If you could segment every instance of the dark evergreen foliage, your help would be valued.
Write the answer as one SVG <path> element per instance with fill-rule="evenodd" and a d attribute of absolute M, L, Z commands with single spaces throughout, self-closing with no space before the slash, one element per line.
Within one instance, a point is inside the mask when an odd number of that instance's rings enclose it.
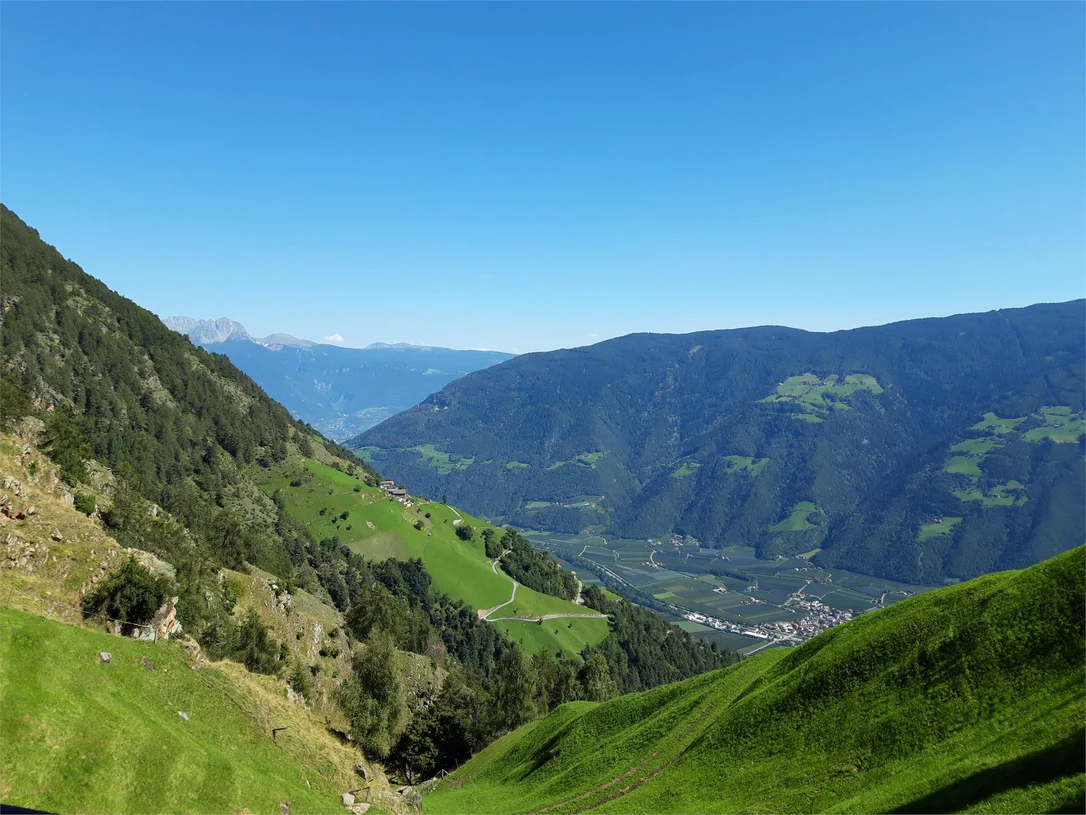
<path fill-rule="evenodd" d="M 89 616 L 95 614 L 127 623 L 146 624 L 167 599 L 169 582 L 152 574 L 133 559 L 130 558 L 112 573 L 84 598 L 82 604 L 84 613 Z"/>
<path fill-rule="evenodd" d="M 565 599 L 571 600 L 576 596 L 577 580 L 572 574 L 561 569 L 556 560 L 548 554 L 536 550 L 529 541 L 512 528 L 507 528 L 501 538 L 498 555 L 503 551 L 508 550 L 501 560 L 501 568 L 519 583 L 540 592 Z"/>
<path fill-rule="evenodd" d="M 525 355 L 464 377 L 350 442 L 389 475 L 426 494 L 444 494 L 476 514 L 531 528 L 576 533 L 588 528 L 628 538 L 656 537 L 675 532 L 694 537 L 706 546 L 753 545 L 766 557 L 823 548 L 822 562 L 918 583 L 971 577 L 988 570 L 1026 566 L 1081 542 L 1086 519 L 1081 498 L 1085 467 L 1076 444 L 1035 444 L 1030 451 L 1003 451 L 1015 463 L 984 459 L 985 477 L 994 480 L 1011 471 L 1025 472 L 1027 501 L 1019 507 L 995 510 L 956 498 L 946 484 L 925 486 L 941 469 L 951 445 L 969 437 L 969 429 L 989 410 L 1004 416 L 1024 416 L 1050 404 L 1084 410 L 1086 337 L 1083 300 L 821 334 L 773 327 L 674 335 L 635 334 L 588 347 Z M 845 396 L 827 393 L 824 404 L 812 412 L 790 401 L 766 401 L 787 378 L 809 373 L 823 379 L 858 374 L 874 377 L 883 392 L 863 388 Z M 964 518 L 952 535 L 919 540 L 919 526 L 934 513 Z M 803 531 L 774 529 L 801 502 L 810 501 L 821 510 Z M 441 473 L 411 448 L 430 443 L 463 465 Z M 735 464 L 738 456 L 763 463 L 758 469 Z"/>

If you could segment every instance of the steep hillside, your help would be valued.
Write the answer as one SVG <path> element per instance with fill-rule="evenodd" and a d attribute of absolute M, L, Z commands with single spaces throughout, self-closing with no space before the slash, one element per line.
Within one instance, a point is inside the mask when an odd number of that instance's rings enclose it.
<path fill-rule="evenodd" d="M 319 540 L 332 540 L 375 562 L 389 557 L 422 559 L 437 589 L 481 613 L 492 610 L 486 617 L 501 631 L 528 651 L 542 650 L 576 656 L 587 646 L 597 644 L 608 634 L 607 618 L 595 611 L 520 585 L 513 598 L 513 580 L 485 554 L 484 534 L 491 529 L 499 538 L 503 531 L 447 505 L 415 497 L 407 507 L 380 490 L 311 459 L 290 455 L 283 463 L 257 474 L 258 483 L 268 495 L 279 491 L 284 508 Z M 474 534 L 466 540 L 457 535 L 459 525 L 472 528 Z"/>
<path fill-rule="evenodd" d="M 223 356 L 208 354 L 78 269 L 5 208 L 2 214 L 3 277 L 0 436 L 3 605 L 129 635 L 183 632 L 208 659 L 238 663 L 239 680 L 291 698 L 404 780 L 417 781 L 455 766 L 505 732 L 572 699 L 610 699 L 620 686 L 640 688 L 729 664 L 736 659 L 626 603 L 610 616 L 572 603 L 575 582 L 552 561 L 523 544 L 513 557 L 524 591 L 506 575 L 494 546 L 508 535 L 446 505 L 387 495 L 376 488 L 377 475 L 354 456 L 295 420 Z M 624 629 L 641 634 L 605 649 L 595 648 Z M 65 741 L 84 736 L 77 722 L 65 724 Z"/>
<path fill-rule="evenodd" d="M 115 293 L 45 243 L 9 209 L 0 211 L 4 289 L 0 298 L 2 423 L 10 428 L 24 416 L 38 416 L 46 421 L 41 443 L 70 483 L 84 483 L 105 508 L 108 525 L 123 543 L 144 548 L 174 562 L 188 560 L 194 545 L 229 568 L 249 562 L 319 593 L 323 590 L 311 561 L 324 562 L 331 556 L 283 527 L 276 506 L 254 484 L 251 472 L 284 460 L 291 450 L 301 451 L 376 483 L 376 474 L 346 451 L 324 440 L 294 419 L 224 357 L 208 354 L 162 324 L 154 315 Z M 113 474 L 96 486 L 91 485 L 86 461 L 94 459 L 109 467 Z M 147 518 L 138 505 L 145 500 L 168 512 L 169 519 Z"/>
<path fill-rule="evenodd" d="M 340 793 L 367 785 L 353 767 L 361 760 L 357 751 L 340 743 L 303 709 L 290 703 L 269 677 L 256 677 L 233 665 L 194 667 L 180 644 L 138 642 L 55 622 L 5 608 L 0 609 L 3 713 L 0 720 L 5 756 L 0 793 L 5 803 L 57 812 L 232 812 L 247 808 L 254 812 L 276 812 L 286 802 L 292 813 L 327 813 L 337 809 Z M 406 811 L 382 777 L 369 799 L 382 807 Z M 101 651 L 112 654 L 108 665 L 96 659 Z M 286 728 L 272 738 L 272 727 Z"/>
<path fill-rule="evenodd" d="M 994 574 L 915 598 L 826 632 L 800 648 L 765 652 L 728 669 L 601 704 L 572 703 L 496 742 L 453 775 L 424 803 L 427 813 L 618 812 L 1081 812 L 1086 801 L 1086 775 L 1082 759 L 1084 703 L 1085 548 L 1080 548 L 1027 570 Z"/>
<path fill-rule="evenodd" d="M 229 319 L 196 321 L 185 317 L 169 317 L 165 322 L 211 352 L 223 354 L 259 384 L 266 392 L 289 409 L 295 418 L 307 422 L 329 437 L 344 440 L 419 402 L 457 378 L 512 358 L 512 354 L 490 351 L 462 350 L 401 344 L 375 344 L 366 348 L 347 348 L 301 340 L 280 334 L 254 340 L 241 325 Z"/>
<path fill-rule="evenodd" d="M 347 442 L 381 470 L 432 494 L 444 494 L 477 514 L 536 529 L 566 532 L 589 530 L 642 539 L 679 531 L 709 546 L 754 545 L 764 557 L 822 549 L 822 562 L 915 583 L 970 577 L 992 569 L 1026 566 L 1081 541 L 1083 487 L 1084 303 L 1078 301 L 822 334 L 770 327 L 679 335 L 632 335 L 589 347 L 524 356 L 460 379 L 420 404 Z"/>
<path fill-rule="evenodd" d="M 351 671 L 351 643 L 341 634 L 343 615 L 298 587 L 288 596 L 275 591 L 277 580 L 268 573 L 221 571 L 221 583 L 235 599 L 230 619 L 242 624 L 251 610 L 266 624 L 283 664 L 302 666 L 313 675 L 300 687 L 292 670 L 283 671 L 297 691 L 275 676 L 253 673 L 231 660 L 213 662 L 188 635 L 186 622 L 170 641 L 138 642 L 105 633 L 110 626 L 97 616 L 85 617 L 81 605 L 130 557 L 169 581 L 179 577 L 177 567 L 142 550 L 121 547 L 110 535 L 83 493 L 71 493 L 51 462 L 23 438 L 0 433 L 0 534 L 0 702 L 0 734 L 7 749 L 0 796 L 6 802 L 58 811 L 217 811 L 244 806 L 271 807 L 274 800 L 289 802 L 295 811 L 329 812 L 342 792 L 367 783 L 353 769 L 365 765 L 373 784 L 368 800 L 385 810 L 406 811 L 405 803 L 391 791 L 382 767 L 367 760 L 357 747 L 343 744 L 328 731 L 350 727 L 335 702 L 336 688 Z M 403 706 L 417 705 L 420 684 L 441 684 L 428 659 L 398 653 L 400 674 L 418 680 L 401 684 Z M 113 653 L 111 665 L 95 665 L 96 653 Z M 127 747 L 154 743 L 150 752 Z M 147 657 L 155 671 L 142 668 L 141 657 Z M 190 730 L 176 709 L 189 713 Z M 272 738 L 270 727 L 289 727 Z"/>

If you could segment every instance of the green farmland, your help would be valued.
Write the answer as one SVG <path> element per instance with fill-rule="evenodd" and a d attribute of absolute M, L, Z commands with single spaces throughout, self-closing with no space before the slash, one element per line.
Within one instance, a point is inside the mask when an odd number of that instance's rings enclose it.
<path fill-rule="evenodd" d="M 757 558 L 752 548 L 705 549 L 680 539 L 654 541 L 617 539 L 600 536 L 552 534 L 530 536 L 534 545 L 569 563 L 571 558 L 589 564 L 594 579 L 610 576 L 635 600 L 639 591 L 670 607 L 664 618 L 683 622 L 683 628 L 700 637 L 742 652 L 757 648 L 765 642 L 685 620 L 681 615 L 694 612 L 741 626 L 796 621 L 807 613 L 788 601 L 791 595 L 802 590 L 805 596 L 855 613 L 890 605 L 929 588 L 834 569 L 830 572 L 800 557 L 765 560 Z M 796 508 L 804 517 L 818 508 L 806 501 Z M 749 576 L 753 582 L 726 574 L 710 574 L 710 568 Z M 584 581 L 590 582 L 584 566 L 569 564 Z"/>

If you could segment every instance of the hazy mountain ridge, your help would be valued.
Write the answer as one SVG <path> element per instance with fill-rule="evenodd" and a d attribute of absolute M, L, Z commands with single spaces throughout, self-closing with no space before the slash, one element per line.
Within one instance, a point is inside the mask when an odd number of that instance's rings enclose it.
<path fill-rule="evenodd" d="M 225 354 L 240 368 L 255 379 L 271 396 L 288 408 L 294 417 L 309 423 L 329 437 L 343 440 L 413 405 L 460 376 L 510 359 L 513 355 L 500 352 L 453 349 L 397 343 L 374 343 L 362 349 L 315 342 L 280 333 L 254 339 L 239 323 L 228 319 L 198 320 L 188 317 L 171 317 L 164 320 L 167 326 L 189 336 L 192 341 L 214 352 Z"/>
<path fill-rule="evenodd" d="M 589 528 L 636 539 L 679 531 L 712 546 L 753 544 L 766 556 L 817 550 L 839 567 L 863 569 L 914 583 L 968 577 L 994 569 L 1026 566 L 1080 542 L 1084 508 L 1069 498 L 1086 476 L 1073 429 L 1082 427 L 1084 376 L 1083 300 L 821 334 L 776 326 L 672 335 L 637 334 L 578 349 L 531 354 L 457 380 L 428 400 L 347 442 L 385 472 L 481 513 L 529 528 L 572 532 Z M 990 432 L 972 429 L 990 412 L 1034 426 L 1062 416 L 1064 426 L 1003 435 L 996 446 L 981 442 Z M 883 512 L 885 494 L 904 490 L 904 503 Z M 1023 501 L 994 498 L 1021 483 Z M 952 446 L 981 444 L 959 455 Z M 862 519 L 847 523 L 862 505 Z"/>

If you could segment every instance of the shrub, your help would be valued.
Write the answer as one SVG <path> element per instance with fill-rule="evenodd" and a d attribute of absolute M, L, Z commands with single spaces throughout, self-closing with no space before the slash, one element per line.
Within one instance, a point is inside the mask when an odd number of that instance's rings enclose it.
<path fill-rule="evenodd" d="M 456 534 L 461 540 L 468 541 L 472 540 L 474 533 L 474 529 L 469 525 L 465 523 L 456 527 Z"/>
<path fill-rule="evenodd" d="M 85 597 L 82 604 L 85 615 L 99 614 L 128 623 L 144 624 L 149 621 L 168 596 L 168 584 L 163 578 L 153 575 L 133 559 L 129 559 L 118 569 L 112 573 L 90 594 Z"/>
<path fill-rule="evenodd" d="M 88 516 L 94 514 L 96 507 L 96 502 L 95 498 L 92 494 L 80 492 L 76 492 L 74 496 L 74 505 L 75 509 Z"/>
<path fill-rule="evenodd" d="M 306 701 L 310 701 L 312 690 L 312 680 L 310 672 L 299 662 L 295 662 L 288 678 L 288 684 L 294 691 L 302 696 Z"/>

